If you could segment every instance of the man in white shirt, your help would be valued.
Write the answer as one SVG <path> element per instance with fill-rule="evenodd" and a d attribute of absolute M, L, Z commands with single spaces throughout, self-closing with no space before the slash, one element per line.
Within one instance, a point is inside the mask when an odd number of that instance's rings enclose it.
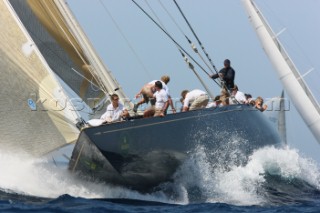
<path fill-rule="evenodd" d="M 154 116 L 164 116 L 166 110 L 168 105 L 168 93 L 163 89 L 163 85 L 161 81 L 156 81 L 155 83 L 155 87 L 156 91 L 154 95 L 152 96 L 156 99 L 155 108 L 155 112 Z"/>
<path fill-rule="evenodd" d="M 208 103 L 208 106 L 207 104 L 206 108 L 210 108 L 221 107 L 222 106 L 222 102 L 220 98 L 220 95 L 218 95 L 214 98 L 213 102 Z"/>
<path fill-rule="evenodd" d="M 144 115 L 143 116 L 144 118 L 156 116 L 164 116 L 165 114 L 165 109 L 167 108 L 168 104 L 168 96 L 167 92 L 163 89 L 163 85 L 161 81 L 156 81 L 155 83 L 155 87 L 156 91 L 153 96 L 154 99 L 156 100 L 155 105 L 152 106 L 148 108 L 148 109 L 144 111 Z"/>
<path fill-rule="evenodd" d="M 117 94 L 113 94 L 112 96 L 111 94 L 111 102 L 107 107 L 106 112 L 102 115 L 100 119 L 104 121 L 109 123 L 111 122 L 115 122 L 123 120 L 123 119 L 128 117 L 129 115 L 128 111 L 124 107 L 119 101 L 119 98 Z"/>
<path fill-rule="evenodd" d="M 183 103 L 183 107 L 182 110 L 183 112 L 191 110 L 194 110 L 206 107 L 209 101 L 209 98 L 206 92 L 203 91 L 198 89 L 195 89 L 191 91 L 185 90 L 183 90 L 181 94 Z"/>
<path fill-rule="evenodd" d="M 157 80 L 153 80 L 142 87 L 138 94 L 136 94 L 135 98 L 137 98 L 141 95 L 144 97 L 134 106 L 133 111 L 136 112 L 139 106 L 144 103 L 148 103 L 150 98 L 151 105 L 153 105 L 155 104 L 155 100 L 153 100 L 153 96 L 156 91 L 155 86 L 155 82 L 159 81 Z M 169 89 L 167 85 L 170 80 L 170 77 L 165 75 L 161 77 L 162 88 L 167 92 L 169 101 L 169 104 L 165 110 L 165 112 L 170 104 L 171 107 L 174 114 L 176 111 L 173 105 L 170 94 Z"/>
<path fill-rule="evenodd" d="M 242 104 L 246 103 L 247 100 L 244 93 L 238 90 L 238 86 L 237 85 L 233 85 L 235 86 L 231 89 L 231 95 L 235 98 L 230 98 L 232 99 L 228 102 L 231 104 Z"/>

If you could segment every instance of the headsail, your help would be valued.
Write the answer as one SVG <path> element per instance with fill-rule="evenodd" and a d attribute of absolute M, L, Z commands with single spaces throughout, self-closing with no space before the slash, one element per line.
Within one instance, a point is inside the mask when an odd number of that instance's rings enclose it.
<path fill-rule="evenodd" d="M 118 84 L 96 55 L 93 49 L 63 0 L 0 0 L 0 28 L 1 32 L 0 39 L 1 89 L 0 96 L 2 100 L 0 106 L 2 136 L 0 143 L 2 149 L 21 150 L 34 155 L 42 155 L 77 139 L 79 132 L 75 125 L 79 118 L 87 119 L 97 105 L 108 99 L 108 93 L 112 93 L 115 88 L 119 88 Z M 121 98 L 126 98 L 121 88 L 117 92 Z"/>
<path fill-rule="evenodd" d="M 284 49 L 274 33 L 259 10 L 252 0 L 243 0 L 244 5 L 249 15 L 249 18 L 260 40 L 265 51 L 271 62 L 275 68 L 280 79 L 288 95 L 292 101 L 301 116 L 319 143 L 320 143 L 320 110 L 319 105 L 301 76 L 298 71 L 296 67 Z"/>

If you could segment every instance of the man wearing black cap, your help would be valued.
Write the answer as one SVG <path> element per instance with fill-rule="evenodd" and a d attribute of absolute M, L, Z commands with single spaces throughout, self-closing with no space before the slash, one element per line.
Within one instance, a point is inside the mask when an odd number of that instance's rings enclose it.
<path fill-rule="evenodd" d="M 225 85 L 229 91 L 233 88 L 234 88 L 234 83 L 235 73 L 234 69 L 230 66 L 231 63 L 229 59 L 225 59 L 224 62 L 224 68 L 222 68 L 219 72 L 219 73 L 211 75 L 210 77 L 213 79 L 215 79 L 219 77 L 224 81 Z"/>

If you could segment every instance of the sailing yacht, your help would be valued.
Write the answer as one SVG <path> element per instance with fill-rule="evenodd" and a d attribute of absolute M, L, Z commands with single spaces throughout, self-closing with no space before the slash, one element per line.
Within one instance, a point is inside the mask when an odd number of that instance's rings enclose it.
<path fill-rule="evenodd" d="M 142 191 L 149 191 L 170 180 L 179 167 L 199 148 L 203 147 L 209 153 L 216 153 L 209 159 L 227 167 L 231 161 L 242 164 L 253 151 L 262 147 L 280 144 L 280 139 L 276 130 L 261 112 L 248 105 L 240 104 L 214 108 L 210 108 L 168 115 L 164 117 L 156 117 L 140 119 L 134 118 L 128 121 L 109 124 L 94 127 L 78 128 L 80 123 L 88 121 L 92 116 L 97 116 L 109 101 L 109 95 L 116 92 L 122 100 L 129 100 L 116 80 L 97 54 L 64 0 L 0 0 L 1 39 L 0 48 L 1 80 L 1 98 L 0 111 L 3 121 L 0 125 L 2 131 L 1 148 L 14 152 L 24 152 L 34 156 L 43 156 L 70 144 L 75 146 L 70 154 L 69 171 L 89 180 L 101 181 Z M 132 106 L 129 101 L 124 105 Z"/>

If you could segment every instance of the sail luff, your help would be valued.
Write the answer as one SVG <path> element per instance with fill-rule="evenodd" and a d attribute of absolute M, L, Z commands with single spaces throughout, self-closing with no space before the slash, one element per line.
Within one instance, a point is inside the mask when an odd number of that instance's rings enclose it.
<path fill-rule="evenodd" d="M 271 28 L 267 25 L 265 20 L 262 21 L 263 17 L 258 15 L 261 13 L 256 9 L 255 4 L 250 0 L 243 0 L 243 3 L 247 11 L 250 20 L 256 32 L 269 59 L 275 68 L 277 72 L 278 76 L 287 92 L 287 93 L 290 98 L 303 119 L 319 143 L 320 143 L 320 116 L 319 112 L 314 105 L 296 77 L 291 68 L 290 64 L 294 65 L 291 60 L 289 65 L 288 63 L 289 58 L 284 58 L 277 45 L 281 45 L 279 42 L 275 42 L 276 38 L 271 32 Z"/>

